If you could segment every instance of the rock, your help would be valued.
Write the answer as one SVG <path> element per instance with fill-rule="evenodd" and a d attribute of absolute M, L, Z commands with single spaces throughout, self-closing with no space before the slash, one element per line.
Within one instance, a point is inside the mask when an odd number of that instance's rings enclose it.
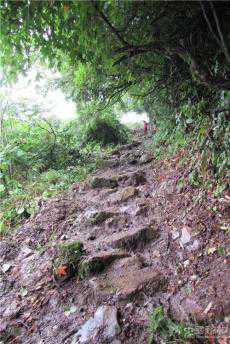
<path fill-rule="evenodd" d="M 196 238 L 193 243 L 187 247 L 188 251 L 195 251 L 195 250 L 199 249 L 200 245 L 200 243 Z"/>
<path fill-rule="evenodd" d="M 119 199 L 123 202 L 124 202 L 133 197 L 137 195 L 138 194 L 138 190 L 134 187 L 133 186 L 129 186 L 125 188 L 124 188 L 121 193 L 121 198 Z"/>
<path fill-rule="evenodd" d="M 130 186 L 130 185 L 137 186 L 142 185 L 146 183 L 146 179 L 145 174 L 143 171 L 137 171 L 139 172 L 132 173 L 128 179 L 126 183 L 126 184 Z"/>
<path fill-rule="evenodd" d="M 118 166 L 120 161 L 118 160 L 120 159 L 110 159 L 108 160 L 104 160 L 103 162 L 103 166 L 106 167 L 111 168 L 116 167 Z"/>
<path fill-rule="evenodd" d="M 104 341 L 112 342 L 120 332 L 120 327 L 118 323 L 117 316 L 117 310 L 114 306 L 110 306 L 104 305 L 106 306 L 100 306 L 95 313 L 94 316 L 84 323 L 80 329 L 74 337 L 71 344 L 80 343 L 90 343 L 91 341 L 97 343 Z"/>
<path fill-rule="evenodd" d="M 132 185 L 137 186 L 142 185 L 146 183 L 146 179 L 145 172 L 141 171 L 137 172 L 135 172 L 131 178 L 132 184 Z"/>
<path fill-rule="evenodd" d="M 121 154 L 120 161 L 120 165 L 133 165 L 137 163 L 139 158 L 140 158 L 141 153 L 138 151 L 131 151 L 133 152 L 128 152 L 123 154 L 122 156 Z"/>
<path fill-rule="evenodd" d="M 190 296 L 190 297 L 184 295 L 184 294 L 179 293 L 173 297 L 171 301 L 171 311 L 173 316 L 177 321 L 181 321 L 184 322 L 189 321 L 190 318 L 194 319 L 197 321 L 203 321 L 205 318 L 205 314 L 204 316 L 203 310 L 200 304 L 195 298 L 195 297 Z"/>
<path fill-rule="evenodd" d="M 127 303 L 125 307 L 125 310 L 129 310 L 129 311 L 133 310 L 134 306 L 134 304 L 132 303 Z"/>
<path fill-rule="evenodd" d="M 158 237 L 158 232 L 156 229 L 154 224 L 153 224 L 146 227 L 142 227 L 121 232 L 122 233 L 116 233 L 112 235 L 106 240 L 103 242 L 114 248 L 118 248 L 133 249 L 137 248 L 139 246 L 144 245 L 149 241 L 154 239 Z"/>
<path fill-rule="evenodd" d="M 178 230 L 173 230 L 175 231 L 172 231 L 171 235 L 173 240 L 175 240 L 179 238 L 180 234 Z"/>
<path fill-rule="evenodd" d="M 97 215 L 97 210 L 94 208 L 87 208 L 84 213 L 84 216 L 85 220 L 90 220 L 96 213 Z"/>
<path fill-rule="evenodd" d="M 90 280 L 90 285 L 95 291 L 95 295 L 101 297 L 105 297 L 112 294 L 115 298 L 115 300 L 124 300 L 128 301 L 134 299 L 132 298 L 142 291 L 147 295 L 152 296 L 165 285 L 166 280 L 164 276 L 158 271 L 151 267 L 143 268 L 142 269 L 143 263 L 140 257 L 136 256 L 131 256 L 133 257 L 124 258 L 116 261 L 111 264 L 109 268 L 101 275 Z"/>
<path fill-rule="evenodd" d="M 190 232 L 188 228 L 184 226 L 181 230 L 180 243 L 181 247 L 183 247 L 190 242 L 191 238 Z"/>
<path fill-rule="evenodd" d="M 124 185 L 129 186 L 138 186 L 144 184 L 146 181 L 145 172 L 143 171 L 138 171 L 130 173 L 127 174 L 123 174 L 119 175 L 118 180 L 124 182 Z"/>
<path fill-rule="evenodd" d="M 132 143 L 124 145 L 112 151 L 111 155 L 112 153 L 112 155 L 117 154 L 120 152 L 127 150 L 132 150 L 134 148 L 139 146 L 140 144 L 141 146 L 141 141 L 133 141 Z"/>
<path fill-rule="evenodd" d="M 2 266 L 1 268 L 3 273 L 5 273 L 11 269 L 12 265 L 12 263 L 10 262 L 5 262 Z"/>
<path fill-rule="evenodd" d="M 3 313 L 3 318 L 7 318 L 11 319 L 15 318 L 18 313 L 20 310 L 21 309 L 20 302 L 16 300 L 11 300 L 11 301 L 6 307 Z"/>
<path fill-rule="evenodd" d="M 90 221 L 90 223 L 93 225 L 98 225 L 102 223 L 107 219 L 112 217 L 116 214 L 111 212 L 105 211 L 100 211 L 95 213 L 91 216 Z"/>
<path fill-rule="evenodd" d="M 61 234 L 60 240 L 63 241 L 67 240 L 68 238 L 69 237 L 65 234 L 63 234 L 62 236 Z"/>
<path fill-rule="evenodd" d="M 136 147 L 140 145 L 141 143 L 141 141 L 133 141 L 132 143 L 122 146 L 122 149 L 125 150 L 131 150 Z"/>
<path fill-rule="evenodd" d="M 153 156 L 149 153 L 145 153 L 140 157 L 139 162 L 140 164 L 144 164 L 152 161 L 153 160 Z"/>
<path fill-rule="evenodd" d="M 128 214 L 132 216 L 135 216 L 139 214 L 141 209 L 140 208 L 138 205 L 134 204 L 131 204 L 133 203 L 120 207 L 120 209 L 121 213 L 126 214 Z"/>
<path fill-rule="evenodd" d="M 88 257 L 82 261 L 81 266 L 82 272 L 86 274 L 95 273 L 103 271 L 105 267 L 112 263 L 114 260 L 119 259 L 130 256 L 128 252 L 119 250 L 113 250 L 111 251 L 102 251 L 93 255 Z"/>
<path fill-rule="evenodd" d="M 122 202 L 126 202 L 129 199 L 137 195 L 138 195 L 138 189 L 132 186 L 128 186 L 110 195 L 109 199 L 110 201 L 110 203 L 114 204 Z"/>
<path fill-rule="evenodd" d="M 88 240 L 92 241 L 96 239 L 96 234 L 91 233 L 91 235 L 90 233 L 87 239 Z"/>
<path fill-rule="evenodd" d="M 20 256 L 21 254 L 23 258 L 25 258 L 33 254 L 34 252 L 33 250 L 26 246 L 25 246 L 21 249 Z"/>
<path fill-rule="evenodd" d="M 118 182 L 117 182 L 116 178 L 111 178 L 107 179 L 102 177 L 94 177 L 91 181 L 91 187 L 94 188 L 114 188 L 118 186 Z"/>

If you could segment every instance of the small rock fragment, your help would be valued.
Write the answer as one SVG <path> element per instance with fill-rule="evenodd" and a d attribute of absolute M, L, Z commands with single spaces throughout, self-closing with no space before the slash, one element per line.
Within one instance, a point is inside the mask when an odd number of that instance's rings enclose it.
<path fill-rule="evenodd" d="M 132 186 L 131 186 L 124 188 L 122 191 L 121 197 L 121 201 L 125 202 L 126 201 L 130 198 L 131 198 L 138 194 L 138 190 L 134 187 Z"/>
<path fill-rule="evenodd" d="M 184 226 L 181 231 L 180 243 L 181 247 L 184 247 L 184 245 L 188 244 L 191 239 L 191 236 L 189 230 L 188 231 L 187 227 Z"/>
<path fill-rule="evenodd" d="M 7 262 L 3 264 L 2 267 L 2 271 L 5 273 L 11 269 L 12 265 L 10 262 Z"/>
<path fill-rule="evenodd" d="M 179 238 L 180 235 L 178 230 L 174 230 L 171 234 L 172 235 L 172 239 L 175 240 L 178 238 Z"/>
<path fill-rule="evenodd" d="M 187 249 L 190 251 L 194 251 L 198 249 L 200 247 L 200 243 L 197 239 L 195 240 L 194 241 L 191 245 L 189 245 Z"/>
<path fill-rule="evenodd" d="M 153 160 L 153 156 L 148 153 L 148 154 L 147 153 L 143 154 L 140 158 L 139 162 L 140 164 L 144 164 L 149 162 Z"/>
<path fill-rule="evenodd" d="M 89 343 L 96 340 L 99 338 L 109 342 L 111 342 L 116 339 L 116 337 L 120 332 L 120 327 L 117 320 L 117 310 L 115 307 L 106 305 L 104 306 L 100 306 L 97 310 L 93 317 L 84 323 L 80 329 L 74 337 L 71 344 L 80 343 Z"/>

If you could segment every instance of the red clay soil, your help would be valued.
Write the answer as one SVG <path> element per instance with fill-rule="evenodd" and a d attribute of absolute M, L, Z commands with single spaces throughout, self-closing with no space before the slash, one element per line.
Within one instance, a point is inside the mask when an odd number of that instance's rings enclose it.
<path fill-rule="evenodd" d="M 181 151 L 173 158 L 162 161 L 155 161 L 145 156 L 146 146 L 149 142 L 145 140 L 139 144 L 127 145 L 113 152 L 107 159 L 116 162 L 114 167 L 106 167 L 91 176 L 87 182 L 74 186 L 69 190 L 44 202 L 40 210 L 12 235 L 1 239 L 0 246 L 0 343 L 44 343 L 48 344 L 71 343 L 73 336 L 84 322 L 92 316 L 100 305 L 114 305 L 118 311 L 118 320 L 121 330 L 116 343 L 143 344 L 148 342 L 149 335 L 148 328 L 149 314 L 156 306 L 163 305 L 165 314 L 173 319 L 198 326 L 200 333 L 199 343 L 215 343 L 227 343 L 229 338 L 230 280 L 227 262 L 229 254 L 228 210 L 230 199 L 226 192 L 215 198 L 212 192 L 198 188 L 194 188 L 187 183 L 182 188 L 178 188 L 178 179 L 190 172 L 179 166 L 180 157 L 187 152 Z M 53 265 L 57 243 L 71 242 L 76 240 L 82 241 L 87 259 L 93 262 L 103 261 L 104 270 L 97 272 L 92 272 L 88 277 L 81 279 L 74 277 L 58 282 L 53 275 Z M 117 186 L 108 187 L 108 180 L 116 180 Z M 98 187 L 94 184 L 97 177 L 102 178 Z M 94 343 L 105 343 L 100 337 Z"/>

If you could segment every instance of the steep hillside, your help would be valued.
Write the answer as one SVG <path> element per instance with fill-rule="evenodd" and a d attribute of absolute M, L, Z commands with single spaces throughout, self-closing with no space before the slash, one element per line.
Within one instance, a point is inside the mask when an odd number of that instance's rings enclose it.
<path fill-rule="evenodd" d="M 27 221 L 16 233 L 0 240 L 0 264 L 1 268 L 0 283 L 0 339 L 1 343 L 108 343 L 143 344 L 149 341 L 157 343 L 214 343 L 216 338 L 219 344 L 227 344 L 230 303 L 229 276 L 227 269 L 228 246 L 227 235 L 227 209 L 230 199 L 226 193 L 216 198 L 212 192 L 186 185 L 178 185 L 179 177 L 187 171 L 178 164 L 180 157 L 187 153 L 181 150 L 171 159 L 156 162 L 147 148 L 150 142 L 139 134 L 132 143 L 114 150 L 105 162 L 105 168 L 98 171 L 83 183 L 73 185 L 71 189 L 58 196 L 43 202 L 39 212 Z M 164 336 L 161 324 L 167 329 L 165 341 L 161 341 Z M 164 319 L 157 318 L 156 308 L 162 318 L 164 312 Z"/>

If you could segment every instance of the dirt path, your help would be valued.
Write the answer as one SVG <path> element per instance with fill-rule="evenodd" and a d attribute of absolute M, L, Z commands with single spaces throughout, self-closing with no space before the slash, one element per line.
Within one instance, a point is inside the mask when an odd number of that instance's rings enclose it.
<path fill-rule="evenodd" d="M 163 305 L 166 314 L 179 321 L 200 323 L 204 324 L 202 343 L 208 342 L 212 335 L 227 342 L 230 303 L 229 276 L 227 269 L 228 248 L 227 233 L 223 226 L 227 219 L 228 195 L 218 199 L 200 189 L 195 189 L 188 185 L 178 189 L 177 182 L 179 177 L 186 172 L 179 166 L 180 152 L 172 159 L 161 162 L 155 162 L 145 148 L 151 143 L 147 140 L 136 141 L 115 151 L 108 157 L 105 168 L 97 172 L 84 183 L 76 185 L 64 193 L 43 203 L 41 210 L 11 237 L 4 238 L 0 243 L 0 264 L 1 268 L 0 283 L 0 343 L 44 343 L 48 344 L 71 343 L 122 343 L 143 344 L 148 342 L 148 324 L 149 314 L 154 307 Z M 82 279 L 74 277 L 59 279 L 53 278 L 53 267 L 57 243 L 68 243 L 76 240 L 83 243 L 86 263 L 91 267 L 100 266 L 100 270 L 92 268 L 87 276 Z M 97 312 L 91 324 L 91 337 L 83 333 L 82 325 Z M 106 312 L 109 324 L 95 325 L 100 317 L 101 312 Z M 107 307 L 96 310 L 103 305 Z"/>

